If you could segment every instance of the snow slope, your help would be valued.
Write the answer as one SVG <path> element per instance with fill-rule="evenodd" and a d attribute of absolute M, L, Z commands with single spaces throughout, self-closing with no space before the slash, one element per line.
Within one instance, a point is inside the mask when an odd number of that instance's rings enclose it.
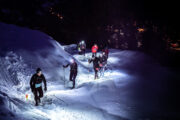
<path fill-rule="evenodd" d="M 62 65 L 67 63 L 71 60 L 72 56 L 64 51 L 62 46 L 47 35 L 38 31 L 32 30 L 26 28 L 22 28 L 12 25 L 8 25 L 0 22 L 0 30 L 1 34 L 0 38 L 1 42 L 0 47 L 1 48 L 0 67 L 1 72 L 0 73 L 0 95 L 2 99 L 1 106 L 2 111 L 1 112 L 1 117 L 8 117 L 14 119 L 13 116 L 17 119 L 50 119 L 54 120 L 59 119 L 82 119 L 86 120 L 91 119 L 106 119 L 106 117 L 111 119 L 115 119 L 119 117 L 108 114 L 104 116 L 104 111 L 97 107 L 95 107 L 90 104 L 83 103 L 79 102 L 77 104 L 75 99 L 82 99 L 82 96 L 78 95 L 88 94 L 88 91 L 84 91 L 79 94 L 73 92 L 77 90 L 69 90 L 65 87 L 64 74 L 66 74 L 66 81 L 68 81 L 69 68 L 64 71 L 63 72 Z M 31 76 L 35 71 L 36 67 L 41 67 L 47 79 L 48 91 L 45 95 L 43 103 L 48 103 L 43 106 L 34 107 L 34 101 L 29 86 L 29 81 Z M 79 72 L 88 72 L 87 68 L 80 64 L 79 67 L 80 67 Z M 65 97 L 63 101 L 67 101 L 68 105 L 63 102 L 59 100 L 58 95 L 62 100 L 63 96 L 63 92 Z M 26 94 L 30 95 L 29 96 L 28 100 L 24 99 Z M 69 98 L 73 96 L 73 99 Z"/>
<path fill-rule="evenodd" d="M 91 56 L 91 54 L 87 52 L 85 60 L 83 57 L 76 54 L 70 50 L 76 47 L 73 45 L 63 47 L 57 42 L 47 35 L 41 32 L 2 23 L 0 23 L 0 110 L 0 119 L 37 120 L 37 119 L 48 120 L 111 120 L 140 119 L 163 118 L 176 114 L 177 113 L 170 113 L 163 108 L 163 111 L 157 96 L 164 95 L 167 91 L 163 89 L 166 85 L 165 81 L 169 74 L 171 74 L 167 68 L 162 67 L 151 58 L 144 54 L 139 52 L 114 50 L 114 49 L 110 50 L 110 56 L 108 60 L 108 69 L 105 73 L 104 76 L 97 80 L 94 80 L 94 75 L 92 65 L 87 63 L 87 58 Z M 29 87 L 30 78 L 35 71 L 37 67 L 41 67 L 47 80 L 47 87 L 48 91 L 44 94 L 41 105 L 37 107 L 34 106 L 34 99 Z M 63 69 L 62 65 L 66 64 L 74 57 L 78 63 L 78 73 L 76 83 L 76 89 L 72 90 L 68 88 L 69 68 Z M 28 99 L 24 99 L 26 95 L 28 95 Z"/>

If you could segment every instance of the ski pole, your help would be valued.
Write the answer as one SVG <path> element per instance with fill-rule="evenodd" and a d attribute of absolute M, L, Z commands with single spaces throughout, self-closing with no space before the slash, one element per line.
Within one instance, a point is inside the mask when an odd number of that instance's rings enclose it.
<path fill-rule="evenodd" d="M 54 95 L 54 97 L 55 97 L 59 100 L 63 102 L 68 106 L 68 102 L 67 104 L 65 101 Z"/>
<path fill-rule="evenodd" d="M 64 76 L 63 75 L 64 82 L 64 87 L 65 85 L 65 68 L 63 66 Z"/>
<path fill-rule="evenodd" d="M 89 65 L 90 63 L 88 63 L 88 81 L 89 79 L 89 72 L 90 74 Z"/>

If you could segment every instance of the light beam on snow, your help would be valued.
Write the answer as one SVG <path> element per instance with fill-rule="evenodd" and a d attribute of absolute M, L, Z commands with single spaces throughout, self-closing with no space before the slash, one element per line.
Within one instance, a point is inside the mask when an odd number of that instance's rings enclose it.
<path fill-rule="evenodd" d="M 98 110 L 91 110 L 91 108 L 74 108 L 73 105 L 71 109 L 71 107 L 60 107 L 56 106 L 58 107 L 53 108 L 53 110 L 49 110 L 47 109 L 41 110 L 41 108 L 37 109 L 33 109 L 28 112 L 28 113 L 33 115 L 35 114 L 39 116 L 40 117 L 49 118 L 47 119 L 54 120 L 101 120 L 105 119 L 102 112 Z"/>
<path fill-rule="evenodd" d="M 64 95 L 77 96 L 77 94 L 74 94 L 74 91 L 68 90 L 52 90 L 54 91 L 50 91 L 44 94 L 49 96 L 50 95 L 61 95 L 59 94 Z"/>
<path fill-rule="evenodd" d="M 128 75 L 119 71 L 107 72 L 105 70 L 104 75 L 105 76 L 102 76 L 98 79 L 94 80 L 94 73 L 89 73 L 88 75 L 86 74 L 82 74 L 77 77 L 77 79 L 78 83 L 76 84 L 80 85 L 81 84 L 90 82 L 99 83 L 110 80 L 114 80 L 120 78 L 128 77 Z"/>
<path fill-rule="evenodd" d="M 108 62 L 112 63 L 116 63 L 119 64 L 120 58 L 114 57 L 109 57 L 108 60 Z"/>

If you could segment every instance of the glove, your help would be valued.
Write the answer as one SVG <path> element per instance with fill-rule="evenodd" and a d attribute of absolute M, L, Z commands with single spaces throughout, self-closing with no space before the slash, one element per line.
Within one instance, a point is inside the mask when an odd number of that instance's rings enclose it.
<path fill-rule="evenodd" d="M 45 86 L 44 91 L 47 91 L 47 87 L 46 88 Z"/>

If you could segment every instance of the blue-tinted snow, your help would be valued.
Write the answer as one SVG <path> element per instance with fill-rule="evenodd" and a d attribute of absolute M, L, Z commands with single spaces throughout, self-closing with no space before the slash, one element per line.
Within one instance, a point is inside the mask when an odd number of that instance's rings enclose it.
<path fill-rule="evenodd" d="M 132 119 L 147 119 L 152 117 L 150 116 L 159 116 L 163 118 L 167 115 L 171 115 L 171 113 L 165 115 L 166 109 L 163 111 L 159 102 L 159 96 L 166 94 L 166 91 L 162 88 L 166 87 L 166 80 L 169 74 L 172 74 L 165 68 L 160 66 L 155 60 L 140 52 L 126 51 L 122 51 L 114 49 L 110 49 L 110 56 L 108 60 L 108 69 L 105 73 L 104 76 L 97 80 L 94 80 L 94 73 L 92 68 L 92 64 L 87 63 L 87 58 L 90 58 L 91 53 L 87 53 L 85 58 L 74 53 L 75 45 L 63 46 L 54 40 L 49 36 L 39 31 L 19 27 L 2 23 L 0 23 L 0 99 L 0 119 L 39 120 L 98 120 L 109 120 Z M 37 107 L 34 106 L 34 99 L 29 86 L 30 77 L 31 77 L 37 67 L 41 67 L 45 76 L 47 79 L 47 87 L 48 91 L 44 94 L 41 105 Z M 69 68 L 63 69 L 62 65 L 67 64 L 73 56 L 75 58 L 79 65 L 76 83 L 76 89 L 72 90 L 68 89 Z M 26 94 L 28 94 L 28 100 L 24 99 Z"/>

